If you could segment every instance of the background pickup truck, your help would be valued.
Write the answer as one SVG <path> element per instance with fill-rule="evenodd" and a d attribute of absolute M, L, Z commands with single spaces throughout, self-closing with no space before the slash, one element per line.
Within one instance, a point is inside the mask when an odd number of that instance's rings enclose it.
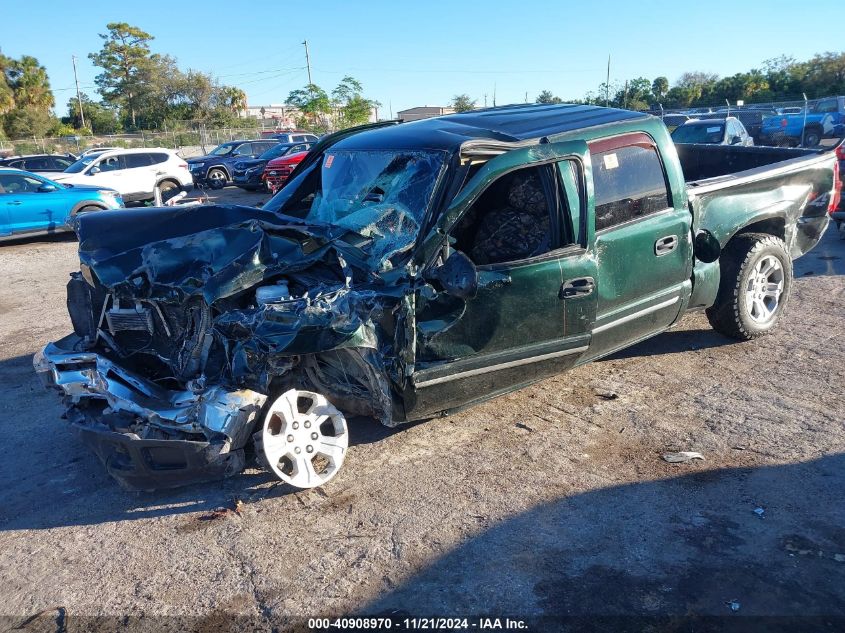
<path fill-rule="evenodd" d="M 792 290 L 792 261 L 817 244 L 840 192 L 834 154 L 774 147 L 674 145 L 660 120 L 645 114 L 587 106 L 521 104 L 402 124 L 377 124 L 337 133 L 320 141 L 297 167 L 287 185 L 262 209 L 208 205 L 196 211 L 156 209 L 88 215 L 79 222 L 81 272 L 68 283 L 68 305 L 75 332 L 38 353 L 33 364 L 47 385 L 69 396 L 67 417 L 122 484 L 143 489 L 184 484 L 239 472 L 251 436 L 261 462 L 281 479 L 299 488 L 328 482 L 343 464 L 349 442 L 348 415 L 371 415 L 389 426 L 448 413 L 611 353 L 668 329 L 688 310 L 705 310 L 714 329 L 736 339 L 751 339 L 770 331 L 779 321 Z"/>
<path fill-rule="evenodd" d="M 763 119 L 760 131 L 760 142 L 764 144 L 798 146 L 802 144 L 806 147 L 816 147 L 824 137 L 842 136 L 845 123 L 845 97 L 841 96 L 821 99 L 809 105 L 807 109 L 806 118 L 802 107 L 797 113 L 787 113 L 770 116 Z"/>

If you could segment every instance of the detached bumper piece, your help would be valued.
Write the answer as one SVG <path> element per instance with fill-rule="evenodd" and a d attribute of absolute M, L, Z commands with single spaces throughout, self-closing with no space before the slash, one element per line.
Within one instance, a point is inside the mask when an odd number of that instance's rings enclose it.
<path fill-rule="evenodd" d="M 175 391 L 166 389 L 117 365 L 107 358 L 94 352 L 74 351 L 81 343 L 79 337 L 72 335 L 48 345 L 32 359 L 35 369 L 45 386 L 59 390 L 65 397 L 68 419 L 86 444 L 98 455 L 109 473 L 125 488 L 139 490 L 168 488 L 224 478 L 239 473 L 244 467 L 244 447 L 250 438 L 266 395 L 248 390 L 229 391 L 216 387 L 192 391 Z"/>

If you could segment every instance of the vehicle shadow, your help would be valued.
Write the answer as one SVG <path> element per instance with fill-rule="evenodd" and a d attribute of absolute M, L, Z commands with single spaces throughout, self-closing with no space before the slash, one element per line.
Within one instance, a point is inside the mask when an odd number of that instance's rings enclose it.
<path fill-rule="evenodd" d="M 845 454 L 835 454 L 808 462 L 764 467 L 705 470 L 666 479 L 618 485 L 557 499 L 497 523 L 486 521 L 484 529 L 360 609 L 360 614 L 391 614 L 395 618 L 433 616 L 528 617 L 532 630 L 653 631 L 748 631 L 843 630 L 845 615 Z M 424 542 L 427 534 L 415 535 Z"/>
<path fill-rule="evenodd" d="M 601 359 L 601 361 L 613 360 L 688 352 L 696 350 L 719 347 L 739 343 L 737 341 L 711 330 L 694 328 L 692 329 L 673 329 L 629 347 Z"/>
<path fill-rule="evenodd" d="M 23 236 L 12 238 L 4 238 L 0 243 L 0 248 L 7 246 L 17 246 L 29 244 L 46 243 L 73 242 L 77 240 L 76 232 L 65 230 L 61 230 L 33 236 Z"/>
<path fill-rule="evenodd" d="M 58 392 L 45 390 L 32 367 L 32 356 L 24 355 L 0 361 L 0 445 L 11 447 L 0 461 L 0 485 L 4 491 L 4 501 L 0 506 L 0 530 L 38 529 L 138 519 L 234 507 L 235 499 L 246 502 L 295 494 L 310 494 L 287 485 L 259 467 L 249 442 L 245 471 L 228 479 L 153 492 L 124 491 L 106 472 L 104 467 L 63 418 L 64 411 Z M 379 442 L 397 431 L 368 418 L 349 419 L 351 446 Z"/>

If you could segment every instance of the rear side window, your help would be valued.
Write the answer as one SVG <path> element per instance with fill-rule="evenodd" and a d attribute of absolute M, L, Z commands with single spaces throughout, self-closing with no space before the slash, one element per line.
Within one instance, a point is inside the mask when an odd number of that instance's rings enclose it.
<path fill-rule="evenodd" d="M 49 160 L 47 157 L 40 157 L 36 158 L 32 158 L 24 160 L 24 169 L 31 171 L 35 171 L 47 169 L 50 169 Z"/>
<path fill-rule="evenodd" d="M 144 153 L 134 153 L 132 154 L 128 154 L 124 157 L 127 169 L 150 166 L 152 163 L 150 154 Z"/>
<path fill-rule="evenodd" d="M 63 170 L 70 166 L 74 161 L 66 158 L 58 157 L 53 157 L 52 160 L 54 168 Z"/>
<path fill-rule="evenodd" d="M 152 158 L 151 159 L 153 165 L 163 163 L 167 161 L 169 157 L 167 153 L 152 153 L 148 155 Z"/>
<path fill-rule="evenodd" d="M 642 217 L 664 210 L 671 206 L 661 162 L 654 147 L 646 144 L 637 144 L 616 148 L 602 152 L 593 153 L 591 157 L 594 185 L 596 230 L 600 231 Z"/>

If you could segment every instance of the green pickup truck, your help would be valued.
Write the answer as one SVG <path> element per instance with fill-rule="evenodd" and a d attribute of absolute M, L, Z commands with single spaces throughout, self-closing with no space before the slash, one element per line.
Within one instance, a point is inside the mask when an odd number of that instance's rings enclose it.
<path fill-rule="evenodd" d="M 144 489 L 175 486 L 239 473 L 252 440 L 259 460 L 282 480 L 302 489 L 324 484 L 338 473 L 348 449 L 348 417 L 373 416 L 388 426 L 447 414 L 611 353 L 667 330 L 689 310 L 705 310 L 714 329 L 735 339 L 751 339 L 771 331 L 785 310 L 793 282 L 792 261 L 812 248 L 824 232 L 839 195 L 838 169 L 834 153 L 786 148 L 674 145 L 660 119 L 634 112 L 579 105 L 520 105 L 481 110 L 404 124 L 385 123 L 339 132 L 320 141 L 293 173 L 286 187 L 261 209 L 235 206 L 120 211 L 86 216 L 77 224 L 81 270 L 68 283 L 68 306 L 75 333 L 47 346 L 33 359 L 36 371 L 66 398 L 67 418 L 123 486 Z"/>

